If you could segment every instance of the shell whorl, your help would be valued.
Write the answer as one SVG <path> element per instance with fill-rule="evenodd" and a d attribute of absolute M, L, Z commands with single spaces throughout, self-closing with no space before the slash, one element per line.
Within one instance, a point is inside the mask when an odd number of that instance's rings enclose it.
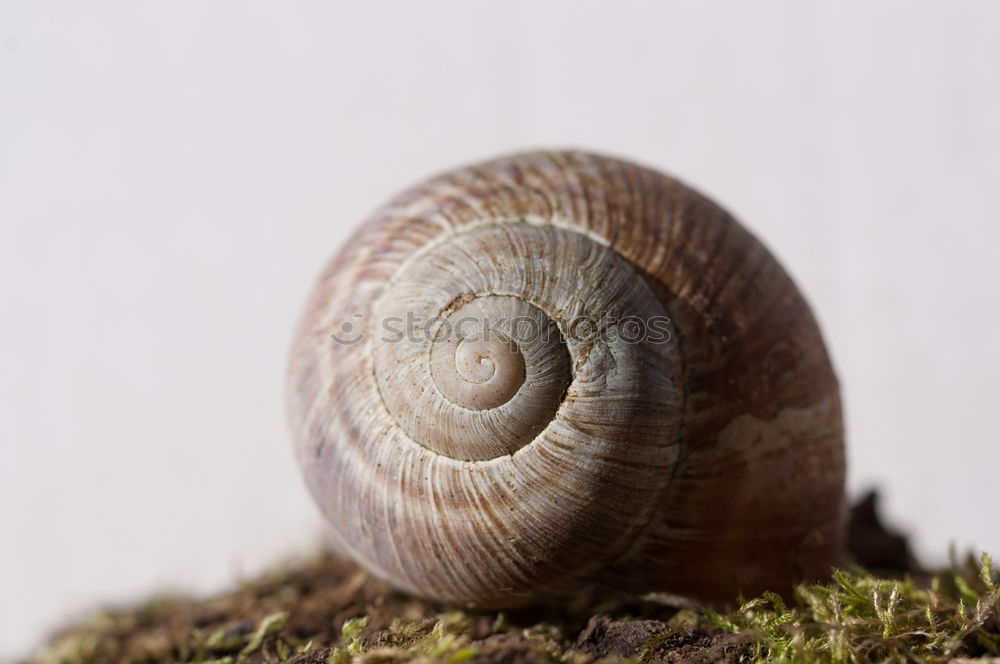
<path fill-rule="evenodd" d="M 468 461 L 484 461 L 511 455 L 536 440 L 546 446 L 558 435 L 583 436 L 589 426 L 610 449 L 628 431 L 632 447 L 643 443 L 632 427 L 635 412 L 654 411 L 666 427 L 678 411 L 676 347 L 666 337 L 659 348 L 621 340 L 616 326 L 625 316 L 666 317 L 662 305 L 629 264 L 612 250 L 579 233 L 515 220 L 498 219 L 449 236 L 412 258 L 387 287 L 374 309 L 374 319 L 384 326 L 405 321 L 407 331 L 373 336 L 374 371 L 381 399 L 389 414 L 411 440 L 441 455 Z M 656 449 L 664 446 L 660 437 L 647 444 Z M 614 410 L 603 406 L 614 401 Z"/>
<path fill-rule="evenodd" d="M 442 175 L 405 192 L 373 215 L 335 258 L 319 280 L 296 337 L 289 373 L 289 417 L 306 483 L 332 525 L 337 546 L 378 575 L 415 594 L 477 606 L 514 606 L 559 593 L 595 578 L 641 591 L 664 590 L 710 600 L 801 576 L 828 564 L 843 525 L 843 465 L 838 388 L 813 319 L 791 282 L 763 247 L 719 208 L 673 179 L 625 162 L 579 153 L 533 153 L 501 159 Z M 691 573 L 703 575 L 698 586 L 684 586 Z M 754 563 L 759 553 L 777 560 Z"/>

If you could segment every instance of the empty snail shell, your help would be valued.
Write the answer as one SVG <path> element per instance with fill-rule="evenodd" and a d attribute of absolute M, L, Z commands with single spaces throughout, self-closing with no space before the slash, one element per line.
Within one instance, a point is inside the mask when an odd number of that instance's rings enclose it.
<path fill-rule="evenodd" d="M 721 208 L 671 177 L 624 161 L 578 152 L 537 152 L 506 157 L 439 175 L 403 193 L 373 214 L 330 262 L 311 295 L 292 348 L 287 407 L 298 459 L 309 489 L 333 528 L 334 545 L 379 577 L 412 594 L 469 606 L 511 608 L 594 583 L 638 593 L 661 592 L 709 603 L 733 602 L 738 592 L 787 591 L 795 581 L 826 573 L 840 551 L 845 523 L 843 433 L 838 385 L 815 320 L 792 281 L 763 245 Z"/>

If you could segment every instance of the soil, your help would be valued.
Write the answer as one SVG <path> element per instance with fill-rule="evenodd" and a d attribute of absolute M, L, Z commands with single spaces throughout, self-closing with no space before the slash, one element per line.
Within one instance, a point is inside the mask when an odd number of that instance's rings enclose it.
<path fill-rule="evenodd" d="M 210 599 L 158 598 L 136 608 L 102 612 L 55 635 L 33 662 L 89 663 L 94 662 L 162 662 L 185 661 L 248 664 L 279 662 L 310 664 L 356 660 L 379 662 L 422 660 L 503 663 L 550 661 L 588 662 L 602 659 L 639 658 L 660 662 L 735 662 L 752 660 L 753 642 L 692 617 L 694 612 L 592 589 L 554 604 L 505 613 L 462 612 L 407 597 L 370 578 L 352 564 L 324 554 L 312 560 L 286 567 L 248 582 L 232 592 Z M 852 560 L 883 573 L 898 574 L 918 571 L 905 537 L 884 528 L 877 515 L 877 497 L 871 493 L 854 508 L 849 540 Z"/>

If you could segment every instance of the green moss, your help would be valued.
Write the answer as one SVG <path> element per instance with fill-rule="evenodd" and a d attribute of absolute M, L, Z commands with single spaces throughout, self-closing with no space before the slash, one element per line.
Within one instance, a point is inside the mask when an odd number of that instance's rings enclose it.
<path fill-rule="evenodd" d="M 944 662 L 955 657 L 1000 656 L 1000 592 L 990 558 L 964 563 L 932 578 L 884 578 L 859 569 L 836 572 L 827 583 L 799 587 L 790 603 L 771 593 L 744 602 L 733 612 L 681 610 L 591 590 L 551 605 L 515 612 L 464 612 L 404 597 L 341 561 L 325 556 L 264 575 L 223 596 L 207 599 L 161 598 L 131 609 L 100 612 L 56 635 L 31 663 L 66 664 L 177 662 L 336 664 L 351 662 L 566 662 L 582 664 L 596 660 L 776 662 Z"/>
<path fill-rule="evenodd" d="M 979 566 L 971 561 L 964 566 L 934 577 L 928 586 L 920 585 L 910 578 L 898 579 L 879 578 L 862 570 L 835 572 L 830 582 L 822 585 L 803 585 L 796 589 L 794 606 L 787 606 L 778 595 L 769 594 L 744 602 L 737 611 L 726 615 L 706 612 L 706 617 L 715 625 L 730 632 L 750 635 L 754 642 L 754 659 L 759 661 L 798 662 L 945 661 L 961 655 L 1000 655 L 1000 596 L 990 558 L 984 555 Z"/>

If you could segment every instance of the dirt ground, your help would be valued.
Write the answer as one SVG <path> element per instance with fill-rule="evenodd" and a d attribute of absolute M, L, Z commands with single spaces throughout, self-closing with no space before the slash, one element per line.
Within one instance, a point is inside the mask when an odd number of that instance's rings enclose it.
<path fill-rule="evenodd" d="M 102 611 L 57 633 L 31 662 L 68 664 L 162 662 L 213 662 L 220 664 L 379 662 L 578 662 L 630 660 L 660 662 L 754 662 L 778 659 L 778 639 L 761 634 L 771 623 L 750 630 L 737 621 L 754 613 L 728 618 L 701 611 L 666 606 L 593 588 L 551 604 L 509 612 L 468 612 L 410 598 L 369 577 L 351 563 L 324 554 L 315 558 L 280 567 L 221 596 L 203 599 L 159 597 L 135 607 Z M 888 578 L 922 576 L 903 536 L 884 529 L 878 518 L 874 494 L 854 507 L 849 542 L 851 561 Z M 995 607 L 975 630 L 941 642 L 940 652 L 949 656 L 990 653 Z M 879 661 L 929 661 L 923 656 L 908 657 L 908 640 L 896 648 L 892 636 L 866 649 L 864 638 L 843 651 L 843 661 Z M 787 661 L 837 661 L 836 638 L 811 655 L 808 626 L 803 626 L 800 648 L 793 633 L 781 652 L 802 654 Z M 794 621 L 782 606 L 773 606 L 774 623 Z M 879 601 L 877 580 L 875 587 L 876 613 L 888 635 Z M 889 613 L 900 603 L 889 598 Z M 933 626 L 939 620 L 927 611 Z"/>

